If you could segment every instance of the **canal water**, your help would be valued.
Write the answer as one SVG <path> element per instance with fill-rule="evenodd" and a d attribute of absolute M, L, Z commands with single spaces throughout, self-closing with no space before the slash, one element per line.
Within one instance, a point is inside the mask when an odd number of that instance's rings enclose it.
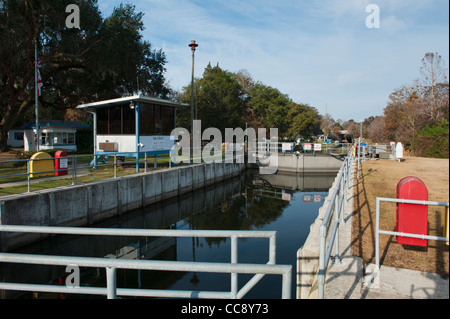
<path fill-rule="evenodd" d="M 246 230 L 264 230 L 277 231 L 277 238 L 276 263 L 293 265 L 292 288 L 292 297 L 295 298 L 295 288 L 296 252 L 303 244 L 336 176 L 328 174 L 298 174 L 278 173 L 274 175 L 260 175 L 255 171 L 247 171 L 239 177 L 211 187 L 167 201 L 142 208 L 95 225 L 96 227 L 155 229 Z M 140 238 L 89 236 L 55 236 L 15 251 L 19 253 L 97 257 L 208 262 L 231 262 L 231 239 L 215 238 Z M 212 291 L 231 291 L 230 274 L 217 274 L 186 272 L 167 272 L 124 270 L 118 270 L 117 287 L 122 288 L 137 288 Z M 42 284 L 65 284 L 65 268 L 34 265 L 2 264 L 0 268 L 0 281 Z M 238 245 L 238 261 L 248 263 L 267 263 L 269 256 L 269 239 L 240 239 Z M 277 299 L 281 297 L 281 275 L 267 275 L 244 297 L 256 299 Z M 81 268 L 80 285 L 104 287 L 106 282 L 104 269 Z M 0 291 L 0 298 L 80 298 L 76 295 L 37 294 Z M 251 275 L 239 274 L 239 289 L 250 279 Z"/>

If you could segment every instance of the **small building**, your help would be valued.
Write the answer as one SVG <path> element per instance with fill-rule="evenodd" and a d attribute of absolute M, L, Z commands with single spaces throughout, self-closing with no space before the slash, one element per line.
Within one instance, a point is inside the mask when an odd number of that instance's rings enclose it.
<path fill-rule="evenodd" d="M 20 128 L 12 128 L 14 129 L 10 129 L 8 133 L 7 146 L 14 148 L 23 148 L 24 146 L 24 129 Z"/>
<path fill-rule="evenodd" d="M 350 135 L 348 130 L 341 130 L 339 136 L 339 142 L 342 143 L 350 143 L 350 145 L 353 141 L 353 138 L 351 134 Z"/>
<path fill-rule="evenodd" d="M 106 157 L 114 153 L 121 153 L 121 156 L 126 156 L 139 158 L 140 156 L 151 155 L 168 154 L 173 146 L 175 142 L 171 137 L 171 133 L 176 127 L 176 115 L 177 109 L 188 105 L 165 100 L 142 96 L 131 96 L 122 98 L 115 99 L 80 105 L 76 108 L 86 110 L 93 114 L 94 118 L 94 146 L 95 162 L 102 156 Z"/>
<path fill-rule="evenodd" d="M 40 129 L 39 134 L 39 150 L 63 149 L 70 151 L 77 151 L 76 138 L 77 129 L 85 129 L 90 127 L 79 122 L 70 122 L 58 120 L 39 120 L 39 127 Z M 24 151 L 37 151 L 36 140 L 36 121 L 30 121 L 20 129 L 23 130 Z"/>

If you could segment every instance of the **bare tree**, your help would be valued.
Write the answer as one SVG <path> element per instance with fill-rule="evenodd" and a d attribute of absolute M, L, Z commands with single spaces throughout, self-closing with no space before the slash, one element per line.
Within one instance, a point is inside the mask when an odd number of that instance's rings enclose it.
<path fill-rule="evenodd" d="M 327 113 L 323 116 L 320 127 L 322 129 L 324 136 L 325 140 L 326 139 L 331 135 L 332 131 L 332 126 L 333 126 L 335 122 L 331 115 Z"/>
<path fill-rule="evenodd" d="M 353 119 L 350 119 L 342 124 L 343 128 L 343 129 L 348 131 L 350 135 L 352 135 L 354 139 L 356 139 L 360 137 L 360 123 L 355 122 Z"/>
<path fill-rule="evenodd" d="M 385 138 L 384 130 L 385 124 L 385 117 L 383 116 L 377 116 L 370 124 L 368 128 L 367 127 L 368 135 L 369 139 L 373 142 L 378 142 L 376 143 L 384 142 Z"/>
<path fill-rule="evenodd" d="M 440 106 L 436 98 L 436 88 L 438 84 L 447 82 L 447 73 L 448 71 L 446 67 L 445 62 L 442 58 L 442 56 L 437 53 L 427 52 L 422 60 L 422 66 L 420 70 L 423 77 L 422 81 L 425 95 L 429 95 L 429 102 L 427 108 L 429 112 L 431 120 L 438 121 L 440 114 L 439 110 Z"/>
<path fill-rule="evenodd" d="M 243 69 L 241 70 L 235 74 L 236 79 L 241 86 L 245 94 L 249 95 L 251 90 L 252 89 L 254 85 L 254 81 L 251 75 L 247 70 Z"/>

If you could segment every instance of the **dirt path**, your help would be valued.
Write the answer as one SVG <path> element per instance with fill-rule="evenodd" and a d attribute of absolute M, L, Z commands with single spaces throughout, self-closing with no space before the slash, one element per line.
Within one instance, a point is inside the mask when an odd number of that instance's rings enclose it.
<path fill-rule="evenodd" d="M 397 183 L 404 177 L 413 176 L 422 180 L 427 187 L 430 201 L 448 202 L 449 198 L 449 160 L 411 157 L 406 157 L 402 163 L 391 160 L 370 160 L 362 163 L 361 167 L 360 178 L 356 187 L 354 206 L 353 231 L 353 254 L 363 258 L 365 263 L 374 263 L 375 249 L 375 227 L 376 197 L 396 198 L 396 191 Z M 449 277 L 449 246 L 442 242 L 436 241 L 428 241 L 428 246 L 423 248 L 399 245 L 395 236 L 381 235 L 380 246 L 381 265 L 392 267 L 409 269 L 440 274 Z M 430 206 L 428 212 L 428 235 L 443 236 L 443 227 L 446 213 L 445 208 Z M 396 208 L 395 203 L 383 203 L 380 212 L 380 229 L 395 231 L 396 221 Z"/>

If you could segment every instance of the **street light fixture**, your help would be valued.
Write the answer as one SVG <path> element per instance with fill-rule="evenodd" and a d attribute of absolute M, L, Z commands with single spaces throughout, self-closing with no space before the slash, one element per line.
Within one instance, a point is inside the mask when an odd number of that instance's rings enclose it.
<path fill-rule="evenodd" d="M 194 66 L 195 52 L 198 45 L 195 40 L 192 40 L 190 44 L 189 43 L 189 47 L 191 47 L 192 53 L 192 70 L 191 89 L 191 134 L 193 133 L 193 129 L 194 113 Z"/>

